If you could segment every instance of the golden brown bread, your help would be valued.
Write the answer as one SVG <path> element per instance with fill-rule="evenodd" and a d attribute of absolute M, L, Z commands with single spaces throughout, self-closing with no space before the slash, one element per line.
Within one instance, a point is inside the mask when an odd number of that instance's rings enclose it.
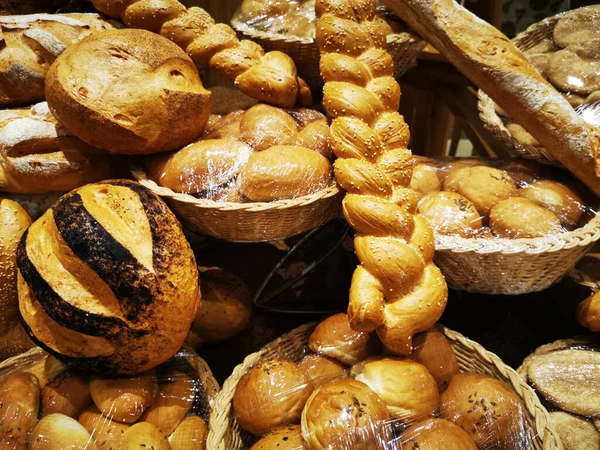
<path fill-rule="evenodd" d="M 519 194 L 556 214 L 564 226 L 571 227 L 575 226 L 583 213 L 584 204 L 580 196 L 575 192 L 565 185 L 551 180 L 540 180 L 532 183 L 518 191 Z"/>
<path fill-rule="evenodd" d="M 413 450 L 413 449 L 424 450 L 477 450 L 477 447 L 469 435 L 464 430 L 448 420 L 442 419 L 428 419 L 428 420 L 414 424 L 403 433 L 400 439 L 402 449 Z"/>
<path fill-rule="evenodd" d="M 55 413 L 59 413 L 76 419 L 82 412 L 87 407 L 91 404 L 92 400 L 90 393 L 90 385 L 89 380 L 81 375 L 75 373 L 65 372 L 44 386 L 42 390 L 41 397 L 42 413 L 44 416 Z"/>
<path fill-rule="evenodd" d="M 141 449 L 164 450 L 171 450 L 170 446 L 166 437 L 154 424 L 146 422 L 139 422 L 129 428 L 125 434 L 122 445 L 122 450 L 137 450 Z"/>
<path fill-rule="evenodd" d="M 413 161 L 407 146 L 410 138 L 407 125 L 399 113 L 400 87 L 393 77 L 393 60 L 385 50 L 386 36 L 374 22 L 375 4 L 373 0 L 318 0 L 315 7 L 318 19 L 316 37 L 321 53 L 320 67 L 324 82 L 324 106 L 333 120 L 330 130 L 331 147 L 338 158 L 335 164 L 335 177 L 346 193 L 343 205 L 344 216 L 356 232 L 355 246 L 360 265 L 354 273 L 351 286 L 348 313 L 352 328 L 369 333 L 376 330 L 383 343 L 394 353 L 409 354 L 412 348 L 411 340 L 414 334 L 429 329 L 441 316 L 447 300 L 447 287 L 441 272 L 432 262 L 434 249 L 433 233 L 424 219 L 415 215 L 418 197 L 410 187 Z"/>
<path fill-rule="evenodd" d="M 61 124 L 73 134 L 91 146 L 120 154 L 149 154 L 178 149 L 199 137 L 210 115 L 210 94 L 203 86 L 193 61 L 176 45 L 161 36 L 142 30 L 125 29 L 98 33 L 70 47 L 59 56 L 48 72 L 46 82 L 46 96 L 50 110 Z"/>
<path fill-rule="evenodd" d="M 449 341 L 437 330 L 431 330 L 426 332 L 416 335 L 414 339 L 414 349 L 410 356 L 414 360 L 426 367 L 429 372 L 434 378 L 438 386 L 439 392 L 445 391 L 452 377 L 459 372 L 457 357 Z"/>
<path fill-rule="evenodd" d="M 168 439 L 171 450 L 206 450 L 206 441 L 208 433 L 208 426 L 204 420 L 198 416 L 192 415 L 184 419 L 178 426 Z"/>
<path fill-rule="evenodd" d="M 600 293 L 594 293 L 589 297 L 577 306 L 577 310 L 578 320 L 581 325 L 593 332 L 600 332 Z"/>
<path fill-rule="evenodd" d="M 333 379 L 345 377 L 346 373 L 346 368 L 340 363 L 327 357 L 317 354 L 308 354 L 298 364 L 299 367 L 303 372 L 309 384 L 315 387 L 317 387 Z"/>
<path fill-rule="evenodd" d="M 44 80 L 49 67 L 60 53 L 69 46 L 93 33 L 114 28 L 112 24 L 96 14 L 33 14 L 29 15 L 9 16 L 0 16 L 0 36 L 2 40 L 2 46 L 0 50 L 0 107 L 25 105 L 44 100 Z"/>
<path fill-rule="evenodd" d="M 301 426 L 299 425 L 292 425 L 276 429 L 266 435 L 252 446 L 250 450 L 308 450 L 303 440 Z"/>
<path fill-rule="evenodd" d="M 482 217 L 473 204 L 466 197 L 454 192 L 434 192 L 425 196 L 419 204 L 418 211 L 428 222 L 434 231 L 441 234 L 448 235 L 456 235 L 464 237 L 473 237 L 482 227 Z"/>
<path fill-rule="evenodd" d="M 517 49 L 509 39 L 493 26 L 481 20 L 452 0 L 386 0 L 386 5 L 429 42 L 475 84 L 482 89 L 513 118 L 518 118 L 518 122 L 557 159 L 570 170 L 594 192 L 600 196 L 600 179 L 596 177 L 600 172 L 600 131 L 585 122 L 562 96 L 546 81 Z"/>
<path fill-rule="evenodd" d="M 248 144 L 257 151 L 261 151 L 277 145 L 294 145 L 298 137 L 298 132 L 296 124 L 293 118 L 283 110 L 262 104 L 258 104 L 247 110 L 242 116 L 240 124 L 240 139 Z"/>
<path fill-rule="evenodd" d="M 583 418 L 560 411 L 549 412 L 550 419 L 549 424 L 556 432 L 559 436 L 565 450 L 597 450 L 600 446 L 600 434 L 593 424 Z"/>
<path fill-rule="evenodd" d="M 240 426 L 256 436 L 262 436 L 281 426 L 299 423 L 304 406 L 313 389 L 306 379 L 303 373 L 294 362 L 282 359 L 273 359 L 260 362 L 240 379 L 233 398 L 233 410 Z"/>
<path fill-rule="evenodd" d="M 534 238 L 559 233 L 562 229 L 559 219 L 554 213 L 525 198 L 514 197 L 506 200 L 502 201 L 492 208 L 489 218 L 489 225 L 494 235 L 498 237 L 515 239 L 520 238 Z"/>
<path fill-rule="evenodd" d="M 0 384 L 0 442 L 11 440 L 19 442 L 23 442 L 37 423 L 40 399 L 40 386 L 38 378 L 32 374 L 24 372 L 16 372 L 12 374 Z"/>
<path fill-rule="evenodd" d="M 441 183 L 437 173 L 437 169 L 432 166 L 424 164 L 416 164 L 413 170 L 410 186 L 417 194 L 420 199 L 433 192 L 439 191 L 441 187 Z"/>
<path fill-rule="evenodd" d="M 75 419 L 61 414 L 56 413 L 43 417 L 37 424 L 33 430 L 29 438 L 30 442 L 28 448 L 31 450 L 61 450 L 65 449 L 76 450 L 98 450 L 88 431 L 79 423 Z"/>
<path fill-rule="evenodd" d="M 94 404 L 92 405 L 79 415 L 78 422 L 88 431 L 99 450 L 112 450 L 122 448 L 125 434 L 131 425 L 111 420 L 103 415 Z"/>
<path fill-rule="evenodd" d="M 284 107 L 292 107 L 297 101 L 306 105 L 313 104 L 310 91 L 304 82 L 297 77 L 296 68 L 291 58 L 284 53 L 276 51 L 265 54 L 260 45 L 248 40 L 239 41 L 234 30 L 224 24 L 216 24 L 210 15 L 204 10 L 198 7 L 187 8 L 177 0 L 162 0 L 155 2 L 144 0 L 92 0 L 94 7 L 103 13 L 115 18 L 121 18 L 126 25 L 132 28 L 143 28 L 159 34 L 171 40 L 185 50 L 197 65 L 207 65 L 220 76 L 230 79 L 234 79 L 237 87 L 246 94 L 261 101 Z"/>

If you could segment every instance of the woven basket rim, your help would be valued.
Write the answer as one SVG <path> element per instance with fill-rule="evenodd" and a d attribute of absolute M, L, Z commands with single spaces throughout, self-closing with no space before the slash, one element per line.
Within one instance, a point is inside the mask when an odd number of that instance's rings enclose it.
<path fill-rule="evenodd" d="M 222 202 L 206 199 L 200 199 L 188 194 L 178 193 L 170 189 L 159 185 L 154 181 L 150 179 L 142 168 L 136 167 L 131 169 L 131 173 L 136 180 L 162 197 L 192 205 L 201 210 L 261 212 L 269 210 L 284 210 L 294 208 L 300 206 L 306 206 L 318 201 L 330 198 L 340 194 L 341 191 L 334 178 L 330 186 L 315 193 L 293 199 L 278 200 L 270 202 L 256 202 L 244 203 Z"/>
<path fill-rule="evenodd" d="M 487 350 L 480 344 L 447 327 L 438 324 L 434 327 L 439 330 L 451 341 L 459 344 L 479 356 L 485 361 L 492 364 L 506 379 L 510 380 L 511 387 L 524 401 L 524 406 L 534 419 L 536 428 L 534 431 L 539 434 L 542 439 L 549 438 L 554 445 L 553 449 L 563 449 L 562 443 L 554 430 L 550 428 L 548 412 L 543 406 L 534 390 L 526 383 L 516 371 L 508 366 L 495 354 Z M 296 328 L 264 346 L 258 351 L 247 356 L 240 364 L 235 367 L 230 376 L 226 379 L 220 392 L 215 400 L 215 405 L 210 418 L 209 434 L 207 439 L 208 449 L 214 449 L 225 450 L 223 442 L 224 437 L 229 427 L 229 420 L 233 397 L 239 381 L 248 370 L 263 358 L 263 355 L 279 347 L 282 342 L 293 338 L 299 334 L 304 334 L 317 326 L 317 321 Z"/>

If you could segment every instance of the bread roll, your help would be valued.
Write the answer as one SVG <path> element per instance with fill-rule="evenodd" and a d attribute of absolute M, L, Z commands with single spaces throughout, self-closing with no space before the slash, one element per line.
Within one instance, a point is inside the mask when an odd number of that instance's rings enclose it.
<path fill-rule="evenodd" d="M 482 228 L 482 219 L 480 213 L 476 210 L 474 205 L 467 199 L 461 195 L 454 192 L 435 192 L 425 196 L 419 204 L 418 212 L 423 216 L 437 233 L 445 235 L 456 235 L 464 237 L 472 237 Z"/>
<path fill-rule="evenodd" d="M 325 119 L 320 119 L 309 124 L 299 132 L 296 142 L 296 145 L 309 148 L 317 152 L 329 160 L 333 158 L 333 153 L 331 149 L 330 140 L 329 127 Z"/>
<path fill-rule="evenodd" d="M 439 395 L 437 385 L 435 380 L 424 366 L 408 359 L 402 358 L 380 356 L 368 359 L 352 367 L 351 376 L 357 380 L 364 383 L 377 393 L 386 405 L 393 419 L 397 419 L 404 424 L 410 424 L 431 417 L 436 411 L 439 401 Z"/>
<path fill-rule="evenodd" d="M 487 376 L 472 374 L 459 374 L 453 377 L 446 391 L 441 396 L 440 416 L 455 423 L 468 433 L 480 450 L 518 450 L 530 448 L 529 435 L 527 429 L 525 408 L 518 396 L 502 381 Z"/>
<path fill-rule="evenodd" d="M 28 330 L 37 343 L 56 357 L 82 368 L 99 370 L 107 375 L 112 373 L 133 374 L 145 372 L 170 358 L 183 344 L 199 305 L 198 274 L 193 252 L 183 234 L 181 226 L 162 200 L 139 184 L 125 180 L 112 180 L 102 183 L 90 184 L 65 195 L 24 233 L 17 254 L 19 273 L 19 301 L 21 314 Z"/>
<path fill-rule="evenodd" d="M 417 423 L 408 428 L 401 436 L 400 441 L 403 449 L 436 450 L 477 450 L 477 447 L 469 435 L 464 430 L 448 420 L 442 419 L 429 419 L 422 422 Z"/>
<path fill-rule="evenodd" d="M 303 440 L 301 426 L 299 425 L 291 425 L 273 430 L 253 445 L 250 450 L 308 450 Z"/>
<path fill-rule="evenodd" d="M 271 147 L 279 145 L 294 145 L 298 137 L 298 130 L 295 121 L 284 110 L 267 105 L 262 104 L 258 104 L 245 111 L 241 118 L 240 127 L 240 139 L 248 144 L 258 151 L 266 150 Z"/>
<path fill-rule="evenodd" d="M 501 169 L 509 174 L 515 183 L 520 187 L 526 186 L 532 183 L 537 179 L 543 177 L 544 169 L 538 164 L 530 161 L 518 159 L 520 160 L 511 160 L 501 165 Z"/>
<path fill-rule="evenodd" d="M 241 171 L 237 181 L 237 186 L 242 194 L 253 201 L 262 202 L 288 198 L 295 198 L 314 193 L 327 187 L 331 178 L 331 165 L 327 159 L 318 153 L 305 147 L 293 146 L 275 146 L 265 150 L 251 155 L 247 163 Z"/>
<path fill-rule="evenodd" d="M 50 109 L 61 124 L 72 133 L 90 145 L 118 154 L 149 154 L 178 149 L 190 143 L 199 136 L 210 115 L 210 94 L 203 87 L 194 63 L 177 45 L 153 33 L 137 29 L 108 31 L 91 37 L 68 48 L 49 69 L 46 82 L 46 95 Z"/>
<path fill-rule="evenodd" d="M 536 238 L 558 233 L 562 231 L 560 221 L 554 213 L 525 198 L 514 197 L 503 201 L 499 203 L 491 210 L 489 219 L 490 227 L 494 234 L 498 237 L 515 239 L 518 238 Z"/>
<path fill-rule="evenodd" d="M 421 164 L 417 164 L 413 169 L 413 171 L 410 186 L 417 194 L 420 199 L 430 193 L 439 191 L 441 187 L 441 183 L 437 174 L 437 169 L 429 165 Z"/>
<path fill-rule="evenodd" d="M 477 210 L 482 215 L 488 215 L 492 207 L 501 201 L 511 197 L 517 193 L 517 189 L 515 183 L 506 172 L 494 168 L 481 166 L 465 168 L 459 169 L 451 173 L 444 182 L 444 190 L 458 193 L 471 201 Z"/>
<path fill-rule="evenodd" d="M 345 367 L 341 364 L 327 357 L 316 354 L 309 354 L 300 361 L 298 365 L 303 372 L 310 385 L 317 387 L 333 379 L 344 377 L 346 373 Z"/>
<path fill-rule="evenodd" d="M 159 429 L 153 424 L 145 422 L 140 422 L 128 428 L 123 441 L 123 450 L 139 450 L 143 449 L 162 450 L 172 450 L 167 439 Z"/>
<path fill-rule="evenodd" d="M 205 421 L 197 415 L 191 415 L 184 419 L 177 427 L 168 439 L 171 450 L 206 450 L 206 441 L 208 433 L 208 427 Z"/>
<path fill-rule="evenodd" d="M 347 378 L 329 382 L 316 389 L 307 401 L 302 414 L 302 433 L 308 448 L 312 450 L 322 450 L 350 448 L 354 450 L 365 450 L 386 449 L 391 439 L 390 415 L 385 405 L 379 396 L 363 383 Z"/>
<path fill-rule="evenodd" d="M 90 384 L 87 378 L 77 374 L 65 372 L 43 387 L 41 395 L 42 405 L 42 413 L 44 416 L 55 413 L 59 413 L 77 419 L 84 409 L 91 404 L 92 400 L 90 393 Z"/>
<path fill-rule="evenodd" d="M 42 418 L 33 430 L 29 439 L 30 443 L 28 448 L 31 450 L 98 450 L 98 449 L 87 430 L 73 418 L 60 414 L 52 414 Z"/>
<path fill-rule="evenodd" d="M 575 226 L 579 220 L 583 212 L 584 205 L 580 196 L 563 184 L 549 180 L 539 180 L 520 190 L 519 194 L 554 213 L 560 220 L 562 225 L 569 227 Z"/>
<path fill-rule="evenodd" d="M 596 450 L 600 448 L 600 434 L 593 424 L 583 418 L 560 411 L 549 412 L 550 419 L 549 424 L 558 434 L 565 450 Z"/>
<path fill-rule="evenodd" d="M 462 168 L 476 167 L 481 166 L 488 166 L 484 161 L 476 159 L 464 158 L 459 158 L 441 167 L 438 173 L 438 175 L 442 183 L 445 182 L 446 178 L 452 173 Z"/>
<path fill-rule="evenodd" d="M 416 335 L 414 339 L 414 346 L 411 358 L 425 367 L 434 378 L 438 386 L 439 392 L 445 391 L 452 377 L 459 372 L 457 357 L 451 345 L 445 337 L 439 332 L 435 330 L 431 330 L 426 332 Z"/>
<path fill-rule="evenodd" d="M 581 325 L 593 332 L 600 332 L 600 293 L 595 293 L 579 304 L 577 307 L 578 320 Z"/>
<path fill-rule="evenodd" d="M 81 413 L 77 421 L 88 431 L 99 450 L 114 450 L 123 448 L 123 444 L 126 433 L 130 427 L 130 425 L 112 420 L 104 416 L 94 404 Z"/>
<path fill-rule="evenodd" d="M 313 389 L 306 379 L 303 373 L 294 362 L 281 359 L 273 359 L 261 362 L 254 367 L 240 379 L 233 398 L 233 410 L 240 426 L 256 436 L 262 436 L 280 426 L 299 423 L 302 410 Z"/>
<path fill-rule="evenodd" d="M 15 372 L 0 384 L 0 442 L 7 440 L 24 441 L 37 423 L 39 410 L 40 386 L 38 378 L 32 374 L 24 372 Z"/>
<path fill-rule="evenodd" d="M 202 135 L 206 139 L 219 139 L 228 138 L 238 140 L 241 132 L 240 129 L 241 118 L 245 112 L 244 110 L 235 110 L 225 115 L 220 117 L 211 124 L 211 115 Z"/>
<path fill-rule="evenodd" d="M 157 394 L 158 386 L 156 375 L 154 370 L 133 377 L 117 378 L 112 379 L 100 378 L 93 378 L 90 384 L 90 390 L 92 398 L 97 408 L 101 411 L 103 415 L 112 420 L 129 424 L 135 423 L 152 404 Z"/>
<path fill-rule="evenodd" d="M 379 353 L 381 346 L 375 334 L 356 331 L 351 328 L 346 314 L 341 313 L 329 317 L 321 322 L 317 326 L 310 336 L 308 341 L 309 347 L 313 352 L 332 358 L 350 366 L 354 365 L 370 356 Z"/>

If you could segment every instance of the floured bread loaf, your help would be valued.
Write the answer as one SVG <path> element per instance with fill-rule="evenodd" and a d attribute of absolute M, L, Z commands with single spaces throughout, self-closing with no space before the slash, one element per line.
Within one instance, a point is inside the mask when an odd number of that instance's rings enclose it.
<path fill-rule="evenodd" d="M 69 191 L 84 184 L 108 178 L 110 171 L 108 155 L 104 152 L 89 146 L 68 132 L 58 123 L 48 109 L 47 103 L 43 102 L 29 108 L 6 110 L 0 111 L 0 191 L 25 194 Z"/>
<path fill-rule="evenodd" d="M 96 14 L 69 14 L 61 15 L 39 14 L 17 16 L 0 16 L 0 25 L 2 44 L 0 51 L 0 106 L 22 105 L 44 100 L 44 80 L 49 67 L 57 57 L 70 45 L 97 31 L 113 29 L 113 25 Z"/>
<path fill-rule="evenodd" d="M 22 238 L 17 253 L 19 272 L 19 299 L 20 311 L 27 330 L 37 343 L 56 357 L 77 366 L 106 373 L 135 374 L 146 371 L 167 360 L 179 349 L 185 340 L 199 304 L 198 273 L 192 251 L 182 232 L 181 226 L 164 202 L 142 186 L 126 180 L 113 180 L 85 186 L 67 194 L 29 228 Z"/>

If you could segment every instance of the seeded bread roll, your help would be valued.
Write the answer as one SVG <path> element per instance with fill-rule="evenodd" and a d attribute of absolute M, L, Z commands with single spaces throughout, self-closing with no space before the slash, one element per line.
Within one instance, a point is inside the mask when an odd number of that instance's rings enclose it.
<path fill-rule="evenodd" d="M 302 437 L 301 425 L 291 425 L 286 427 L 278 428 L 265 436 L 252 446 L 250 450 L 307 450 L 307 448 Z"/>
<path fill-rule="evenodd" d="M 431 330 L 426 332 L 416 335 L 414 341 L 414 348 L 411 354 L 411 358 L 426 367 L 429 372 L 434 378 L 438 386 L 439 391 L 442 392 L 446 389 L 450 381 L 459 371 L 457 357 L 449 341 L 439 332 L 435 330 Z"/>
<path fill-rule="evenodd" d="M 95 405 L 91 405 L 79 416 L 78 421 L 88 431 L 99 450 L 107 450 L 122 449 L 125 434 L 130 427 L 130 425 L 111 420 L 103 415 Z"/>
<path fill-rule="evenodd" d="M 40 403 L 40 384 L 38 379 L 35 375 L 24 372 L 15 372 L 0 384 L 0 442 L 9 441 L 23 442 L 37 423 Z"/>
<path fill-rule="evenodd" d="M 65 372 L 46 385 L 42 390 L 42 413 L 44 416 L 55 413 L 63 414 L 76 419 L 84 409 L 90 405 L 92 401 L 90 393 L 90 384 L 88 379 L 80 375 L 68 372 Z"/>
<path fill-rule="evenodd" d="M 477 447 L 469 435 L 464 430 L 448 420 L 442 419 L 428 419 L 428 420 L 414 424 L 403 433 L 400 439 L 404 449 L 417 450 L 477 450 Z"/>

